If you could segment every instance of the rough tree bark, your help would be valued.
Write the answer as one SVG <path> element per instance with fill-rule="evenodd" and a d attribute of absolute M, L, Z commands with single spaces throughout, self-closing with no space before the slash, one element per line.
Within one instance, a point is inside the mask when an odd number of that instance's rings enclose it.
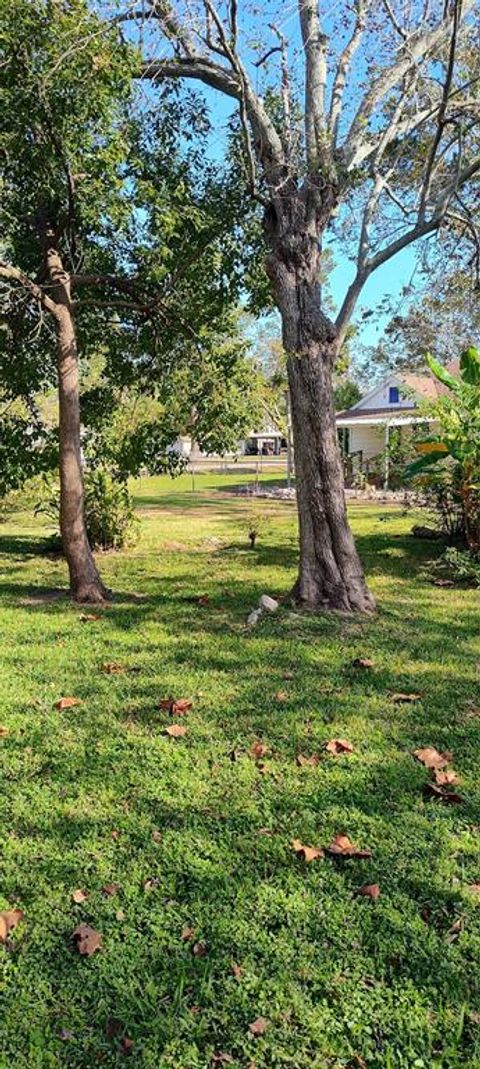
<path fill-rule="evenodd" d="M 78 357 L 75 325 L 71 300 L 69 275 L 64 269 L 54 232 L 50 227 L 44 231 L 45 261 L 50 287 L 50 295 L 55 305 L 54 319 L 57 343 L 59 418 L 60 478 L 60 526 L 64 553 L 68 564 L 71 592 L 76 601 L 98 603 L 103 601 L 107 593 L 97 570 L 87 535 L 84 516 L 84 493 L 81 454 L 79 385 Z"/>
<path fill-rule="evenodd" d="M 283 343 L 288 359 L 287 365 L 291 400 L 300 537 L 299 573 L 293 592 L 296 602 L 305 609 L 368 612 L 374 611 L 374 601 L 367 587 L 347 517 L 344 494 L 343 471 L 333 403 L 332 374 L 338 348 L 335 326 L 322 311 L 320 282 L 321 232 L 335 192 L 329 197 L 313 185 L 305 194 L 294 187 L 265 212 L 265 231 L 270 247 L 267 268 L 274 296 L 282 318 Z"/>

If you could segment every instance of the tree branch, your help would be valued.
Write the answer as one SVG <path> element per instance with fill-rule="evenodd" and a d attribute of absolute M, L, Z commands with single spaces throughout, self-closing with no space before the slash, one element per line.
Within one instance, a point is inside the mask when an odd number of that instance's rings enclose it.
<path fill-rule="evenodd" d="M 344 91 L 348 72 L 354 55 L 360 43 L 363 33 L 370 0 L 356 0 L 356 18 L 352 34 L 339 58 L 333 84 L 329 120 L 329 128 L 331 132 L 333 146 L 337 143 L 339 127 L 342 112 Z"/>
<path fill-rule="evenodd" d="M 322 33 L 318 11 L 318 0 L 299 0 L 299 10 L 302 38 L 305 57 L 305 120 L 307 159 L 310 171 L 314 171 L 318 165 L 322 139 L 325 129 L 325 91 L 327 75 L 326 54 L 327 37 Z"/>
<path fill-rule="evenodd" d="M 43 288 L 31 280 L 24 272 L 17 268 L 0 260 L 0 278 L 5 278 L 7 281 L 19 283 L 44 309 L 48 311 L 56 318 L 58 314 L 56 303 L 44 292 Z"/>

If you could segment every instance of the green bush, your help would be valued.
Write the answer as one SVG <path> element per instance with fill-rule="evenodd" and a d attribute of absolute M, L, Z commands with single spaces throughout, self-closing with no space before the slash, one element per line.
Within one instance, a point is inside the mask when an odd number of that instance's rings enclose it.
<path fill-rule="evenodd" d="M 92 549 L 120 549 L 136 540 L 138 524 L 134 511 L 131 497 L 126 482 L 116 480 L 108 470 L 100 468 L 87 472 L 84 479 L 85 497 L 85 519 L 88 537 Z"/>
<path fill-rule="evenodd" d="M 460 550 L 451 546 L 445 552 L 441 560 L 448 567 L 453 579 L 465 582 L 470 585 L 480 587 L 480 558 L 466 550 Z"/>

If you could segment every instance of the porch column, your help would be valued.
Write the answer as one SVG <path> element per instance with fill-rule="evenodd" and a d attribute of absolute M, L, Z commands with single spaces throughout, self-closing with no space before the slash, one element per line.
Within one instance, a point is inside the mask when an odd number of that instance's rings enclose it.
<path fill-rule="evenodd" d="M 388 491 L 389 485 L 389 449 L 390 431 L 390 427 L 389 423 L 385 423 L 384 450 L 385 459 L 384 466 L 384 489 Z"/>

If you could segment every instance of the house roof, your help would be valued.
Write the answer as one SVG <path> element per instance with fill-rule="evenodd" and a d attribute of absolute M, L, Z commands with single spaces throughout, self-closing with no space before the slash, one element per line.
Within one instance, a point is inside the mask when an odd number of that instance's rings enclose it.
<path fill-rule="evenodd" d="M 405 385 L 409 391 L 423 399 L 434 400 L 448 392 L 448 388 L 436 379 L 432 374 L 413 372 L 400 372 L 394 374 L 394 378 Z M 401 410 L 393 406 L 385 407 L 364 409 L 360 408 L 365 397 L 351 408 L 336 413 L 337 420 L 352 417 L 356 419 L 367 420 L 371 417 L 399 415 L 411 416 L 422 415 L 416 406 L 415 398 L 411 397 L 411 405 L 403 404 Z M 454 359 L 446 365 L 446 369 L 452 374 L 459 374 L 459 359 Z M 373 394 L 381 385 L 380 382 L 369 394 Z M 384 381 L 392 381 L 392 374 Z"/>
<path fill-rule="evenodd" d="M 402 406 L 402 408 L 394 408 L 393 406 L 364 409 L 355 409 L 353 408 L 337 412 L 336 419 L 344 419 L 350 417 L 360 420 L 367 421 L 372 417 L 385 416 L 402 416 L 411 417 L 417 415 L 422 416 L 420 411 L 413 403 L 412 406 Z"/>

